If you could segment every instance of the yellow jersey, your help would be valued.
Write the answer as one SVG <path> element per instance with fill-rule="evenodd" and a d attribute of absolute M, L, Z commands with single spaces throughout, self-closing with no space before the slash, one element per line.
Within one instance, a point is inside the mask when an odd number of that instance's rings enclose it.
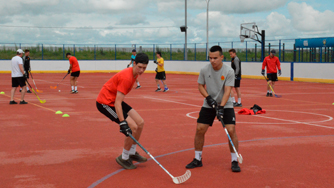
<path fill-rule="evenodd" d="M 158 64 L 162 64 L 162 66 L 158 65 L 157 66 L 157 72 L 164 72 L 165 71 L 164 66 L 164 60 L 161 56 L 161 58 L 158 58 L 157 61 Z"/>

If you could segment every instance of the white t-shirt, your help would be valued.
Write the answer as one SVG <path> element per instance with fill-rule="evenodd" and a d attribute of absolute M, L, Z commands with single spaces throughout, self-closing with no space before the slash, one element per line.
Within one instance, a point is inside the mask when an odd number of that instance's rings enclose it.
<path fill-rule="evenodd" d="M 11 61 L 12 61 L 12 73 L 11 71 L 12 77 L 23 77 L 23 75 L 21 71 L 20 70 L 19 64 L 21 64 L 23 67 L 23 61 L 21 57 L 19 56 L 14 56 Z"/>

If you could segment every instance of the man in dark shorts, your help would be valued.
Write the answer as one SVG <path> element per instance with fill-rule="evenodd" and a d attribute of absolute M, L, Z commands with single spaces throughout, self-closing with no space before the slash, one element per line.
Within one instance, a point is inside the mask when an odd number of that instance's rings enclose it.
<path fill-rule="evenodd" d="M 276 51 L 273 49 L 270 54 L 270 55 L 265 58 L 262 65 L 262 69 L 261 74 L 264 75 L 265 73 L 265 68 L 267 68 L 267 77 L 268 81 L 267 88 L 267 92 L 266 96 L 268 97 L 272 97 L 272 91 L 269 85 L 271 85 L 272 89 L 274 89 L 275 83 L 277 80 L 278 82 L 277 72 L 277 68 L 278 70 L 279 77 L 281 74 L 281 70 L 279 58 L 275 56 Z"/>
<path fill-rule="evenodd" d="M 235 81 L 234 88 L 237 94 L 238 100 L 238 102 L 236 102 L 234 95 L 234 93 L 232 89 L 231 91 L 231 96 L 233 104 L 236 107 L 242 107 L 241 100 L 240 81 L 241 83 L 241 62 L 239 58 L 238 58 L 236 54 L 236 50 L 234 49 L 230 49 L 229 52 L 231 59 L 231 66 L 235 73 Z"/>
<path fill-rule="evenodd" d="M 71 87 L 71 93 L 73 94 L 78 93 L 77 86 L 77 80 L 80 74 L 80 69 L 79 64 L 77 58 L 71 55 L 71 53 L 66 53 L 66 58 L 68 58 L 70 63 L 70 66 L 68 70 L 68 74 L 70 74 L 71 73 L 70 81 Z M 71 72 L 72 70 L 72 73 Z"/>
<path fill-rule="evenodd" d="M 97 98 L 96 106 L 99 111 L 106 116 L 112 121 L 120 125 L 120 132 L 124 134 L 126 137 L 124 142 L 124 146 L 122 154 L 116 158 L 116 162 L 124 168 L 127 169 L 135 169 L 136 167 L 131 161 L 143 162 L 147 162 L 147 158 L 140 156 L 138 152 L 136 152 L 136 144 L 129 136 L 131 133 L 135 139 L 139 141 L 144 124 L 144 119 L 130 106 L 124 102 L 125 96 L 130 92 L 137 77 L 142 74 L 146 70 L 149 60 L 148 56 L 143 53 L 138 53 L 135 59 L 133 67 L 127 68 L 114 75 L 110 80 L 105 83 L 100 92 Z"/>
<path fill-rule="evenodd" d="M 14 101 L 14 95 L 17 88 L 19 85 L 22 89 L 21 94 L 21 99 L 20 104 L 29 104 L 23 100 L 26 92 L 26 84 L 25 82 L 27 77 L 24 71 L 23 64 L 22 55 L 23 57 L 23 51 L 22 49 L 18 49 L 17 51 L 17 55 L 12 58 L 11 63 L 12 70 L 11 72 L 12 82 L 11 99 L 9 103 L 10 104 L 16 104 L 18 103 Z"/>
<path fill-rule="evenodd" d="M 30 59 L 29 54 L 30 56 L 30 52 L 27 48 L 24 52 L 25 52 L 25 54 L 22 59 L 23 59 L 23 65 L 25 73 L 26 73 L 27 79 L 29 79 L 29 74 L 31 70 L 30 63 Z M 28 85 L 26 88 L 27 88 L 27 93 L 32 93 L 29 89 Z M 21 93 L 22 89 L 22 87 L 20 90 Z"/>
<path fill-rule="evenodd" d="M 232 101 L 229 94 L 234 86 L 234 72 L 232 68 L 222 62 L 224 57 L 220 46 L 211 46 L 209 55 L 210 63 L 201 69 L 198 80 L 198 85 L 199 91 L 205 99 L 197 120 L 197 126 L 195 138 L 195 157 L 192 162 L 185 166 L 190 169 L 202 166 L 202 153 L 204 142 L 205 134 L 210 126 L 212 125 L 216 116 L 223 116 L 223 121 L 229 133 L 237 151 L 238 151 L 238 140 L 235 128 L 235 114 Z M 232 159 L 232 164 L 231 168 L 233 172 L 240 172 L 240 168 L 237 161 L 237 157 L 229 141 L 229 146 Z M 218 112 L 214 109 L 218 106 Z"/>
<path fill-rule="evenodd" d="M 158 88 L 157 88 L 156 92 L 162 91 L 160 87 L 159 80 L 162 81 L 162 82 L 164 86 L 164 91 L 162 92 L 166 92 L 169 91 L 169 87 L 168 89 L 165 79 L 166 81 L 166 75 L 164 67 L 164 60 L 161 55 L 161 52 L 156 52 L 157 59 L 158 60 L 153 62 L 157 64 L 156 73 L 156 75 L 155 80 Z"/>

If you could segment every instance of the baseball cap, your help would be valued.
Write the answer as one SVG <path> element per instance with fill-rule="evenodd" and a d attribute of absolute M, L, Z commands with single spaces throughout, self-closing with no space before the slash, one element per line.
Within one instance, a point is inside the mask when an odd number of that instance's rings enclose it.
<path fill-rule="evenodd" d="M 275 49 L 271 50 L 271 53 L 275 54 L 277 52 L 274 50 Z"/>
<path fill-rule="evenodd" d="M 17 52 L 21 54 L 22 53 L 24 53 L 22 49 L 18 49 Z"/>
<path fill-rule="evenodd" d="M 132 52 L 136 52 L 135 48 L 134 50 L 133 48 Z"/>

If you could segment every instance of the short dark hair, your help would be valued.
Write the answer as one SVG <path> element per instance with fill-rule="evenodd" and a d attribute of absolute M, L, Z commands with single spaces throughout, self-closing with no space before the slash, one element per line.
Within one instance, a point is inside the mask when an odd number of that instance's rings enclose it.
<path fill-rule="evenodd" d="M 71 53 L 67 52 L 69 53 L 66 53 L 65 57 L 68 57 L 66 56 L 71 55 Z"/>
<path fill-rule="evenodd" d="M 159 51 L 155 53 L 158 54 L 161 56 L 162 56 L 162 55 L 160 51 Z"/>
<path fill-rule="evenodd" d="M 213 45 L 210 49 L 210 52 L 214 52 L 219 51 L 220 55 L 224 54 L 222 52 L 222 48 L 220 46 L 216 45 L 214 47 Z"/>
<path fill-rule="evenodd" d="M 148 56 L 144 53 L 138 53 L 136 56 L 135 61 L 136 65 L 137 63 L 148 64 L 149 60 Z"/>
<path fill-rule="evenodd" d="M 30 52 L 28 49 L 25 49 L 24 53 L 25 51 L 25 53 Z"/>
<path fill-rule="evenodd" d="M 132 52 L 136 52 L 136 49 L 133 49 Z"/>
<path fill-rule="evenodd" d="M 232 49 L 229 50 L 229 52 L 236 53 L 236 50 L 232 48 Z"/>

